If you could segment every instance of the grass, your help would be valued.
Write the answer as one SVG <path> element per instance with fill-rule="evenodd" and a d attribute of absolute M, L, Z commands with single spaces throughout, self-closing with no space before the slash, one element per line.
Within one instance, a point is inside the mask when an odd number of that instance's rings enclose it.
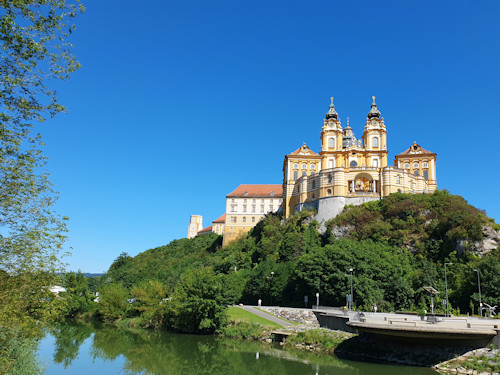
<path fill-rule="evenodd" d="M 276 323 L 266 319 L 247 311 L 237 307 L 230 306 L 228 309 L 228 316 L 230 321 L 256 323 L 274 328 L 281 328 L 282 326 Z"/>

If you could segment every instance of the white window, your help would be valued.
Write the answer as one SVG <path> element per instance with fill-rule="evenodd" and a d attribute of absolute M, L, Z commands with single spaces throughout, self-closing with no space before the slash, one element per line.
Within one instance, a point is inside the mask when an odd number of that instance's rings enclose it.
<path fill-rule="evenodd" d="M 298 171 L 294 171 L 293 174 L 293 179 L 295 182 L 298 178 Z"/>
<path fill-rule="evenodd" d="M 264 213 L 264 205 L 261 205 L 261 211 L 260 209 L 261 213 Z"/>
<path fill-rule="evenodd" d="M 419 168 L 419 163 L 414 163 L 413 166 L 413 168 Z"/>
<path fill-rule="evenodd" d="M 396 178 L 396 182 L 397 184 L 401 184 L 401 177 L 398 175 Z"/>
<path fill-rule="evenodd" d="M 236 223 L 236 217 L 232 216 L 231 219 L 231 223 Z"/>
<path fill-rule="evenodd" d="M 247 205 L 245 205 L 247 204 L 243 205 L 243 212 L 247 212 Z"/>
<path fill-rule="evenodd" d="M 315 170 L 316 169 L 316 165 L 314 164 L 313 163 L 310 167 L 310 169 Z"/>
<path fill-rule="evenodd" d="M 306 176 L 307 174 L 307 172 L 305 171 L 302 172 L 302 177 Z"/>
<path fill-rule="evenodd" d="M 332 159 L 331 158 L 328 162 L 328 168 L 334 168 L 334 160 Z"/>
<path fill-rule="evenodd" d="M 328 143 L 328 148 L 330 148 L 334 149 L 335 147 L 335 138 L 329 138 Z"/>
<path fill-rule="evenodd" d="M 243 223 L 246 223 L 246 217 L 243 217 L 243 221 L 242 219 Z"/>
<path fill-rule="evenodd" d="M 299 166 L 296 162 L 293 166 L 294 169 L 298 169 L 299 167 Z"/>
<path fill-rule="evenodd" d="M 428 163 L 426 162 L 423 163 L 423 168 L 428 168 Z"/>
<path fill-rule="evenodd" d="M 409 163 L 405 163 L 404 166 L 405 169 L 409 169 L 410 168 L 410 164 Z"/>
<path fill-rule="evenodd" d="M 254 205 L 252 205 L 252 212 L 255 212 L 256 206 Z"/>
<path fill-rule="evenodd" d="M 272 213 L 273 211 L 273 207 L 274 206 L 270 205 L 269 209 Z"/>
<path fill-rule="evenodd" d="M 379 138 L 377 137 L 373 137 L 372 142 L 372 147 L 379 147 Z"/>
<path fill-rule="evenodd" d="M 252 223 L 255 223 L 255 217 L 252 217 Z"/>
<path fill-rule="evenodd" d="M 372 166 L 376 168 L 378 167 L 378 159 L 373 159 L 372 162 Z"/>
<path fill-rule="evenodd" d="M 302 169 L 307 169 L 307 164 L 302 164 Z"/>
<path fill-rule="evenodd" d="M 231 212 L 236 212 L 237 210 L 237 205 L 232 205 L 231 208 Z"/>

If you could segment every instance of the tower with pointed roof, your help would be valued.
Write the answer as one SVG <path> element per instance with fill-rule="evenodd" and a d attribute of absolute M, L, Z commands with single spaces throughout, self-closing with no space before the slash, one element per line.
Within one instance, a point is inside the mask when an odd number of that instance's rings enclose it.
<path fill-rule="evenodd" d="M 287 217 L 295 212 L 309 207 L 318 210 L 317 218 L 321 223 L 341 212 L 346 204 L 360 204 L 381 198 L 395 192 L 430 193 L 437 189 L 435 165 L 436 167 L 436 154 L 422 148 L 416 143 L 406 151 L 396 156 L 394 167 L 388 165 L 387 130 L 382 116 L 373 96 L 371 108 L 368 113 L 361 140 L 356 138 L 347 118 L 346 128 L 342 129 L 339 115 L 336 110 L 332 99 L 321 129 L 321 151 L 317 154 L 304 144 L 293 152 L 285 156 L 283 167 L 283 212 Z"/>

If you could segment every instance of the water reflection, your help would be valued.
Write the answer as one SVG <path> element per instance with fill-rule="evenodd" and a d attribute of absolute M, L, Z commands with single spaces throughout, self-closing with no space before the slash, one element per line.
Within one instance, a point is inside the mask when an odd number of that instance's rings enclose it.
<path fill-rule="evenodd" d="M 81 371 L 75 368 L 84 356 L 88 358 L 85 362 L 92 362 L 92 372 L 110 374 L 109 368 L 99 367 L 114 361 L 123 360 L 123 365 L 119 373 L 156 375 L 163 374 L 276 374 L 300 375 L 307 374 L 376 375 L 408 374 L 415 375 L 429 375 L 435 373 L 428 369 L 395 367 L 340 360 L 332 356 L 317 355 L 301 351 L 286 351 L 275 345 L 244 341 L 219 339 L 209 336 L 180 335 L 164 332 L 120 329 L 107 327 L 102 328 L 80 325 L 64 325 L 52 330 L 50 334 L 54 337 L 53 360 L 59 367 L 50 366 L 46 375 L 75 373 Z M 87 350 L 80 350 L 85 341 L 89 344 Z"/>

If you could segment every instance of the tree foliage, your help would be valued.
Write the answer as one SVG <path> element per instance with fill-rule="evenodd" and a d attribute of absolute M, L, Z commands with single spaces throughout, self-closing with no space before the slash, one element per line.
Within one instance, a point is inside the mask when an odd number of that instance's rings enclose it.
<path fill-rule="evenodd" d="M 79 4 L 60 0 L 5 0 L 0 5 L 0 169 L 0 301 L 0 325 L 5 322 L 26 328 L 25 332 L 31 332 L 35 327 L 33 318 L 41 319 L 47 309 L 43 293 L 54 282 L 54 271 L 60 269 L 59 255 L 65 239 L 66 218 L 56 214 L 53 208 L 56 197 L 44 169 L 45 159 L 41 152 L 42 143 L 39 135 L 35 133 L 35 125 L 65 109 L 58 103 L 55 91 L 51 88 L 53 80 L 64 80 L 80 66 L 70 52 L 71 46 L 67 39 L 74 26 L 69 23 L 82 9 Z"/>

